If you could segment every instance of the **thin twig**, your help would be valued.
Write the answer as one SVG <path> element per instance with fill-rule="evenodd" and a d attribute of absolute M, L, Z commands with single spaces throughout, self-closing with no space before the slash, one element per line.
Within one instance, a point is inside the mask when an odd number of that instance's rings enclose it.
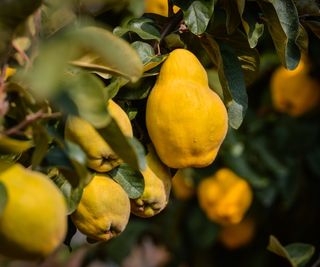
<path fill-rule="evenodd" d="M 175 15 L 171 17 L 171 19 L 164 27 L 160 35 L 160 40 L 154 46 L 154 50 L 158 49 L 157 48 L 157 46 L 159 46 L 165 37 L 169 33 L 180 24 L 183 18 L 183 14 L 182 10 L 179 10 Z"/>
<path fill-rule="evenodd" d="M 44 111 L 40 110 L 35 113 L 30 114 L 25 117 L 25 119 L 15 126 L 3 132 L 3 134 L 8 135 L 16 134 L 17 133 L 21 133 L 19 132 L 30 124 L 40 119 L 51 119 L 61 117 L 62 114 L 59 112 L 48 114 L 49 113 L 44 113 L 42 112 Z"/>

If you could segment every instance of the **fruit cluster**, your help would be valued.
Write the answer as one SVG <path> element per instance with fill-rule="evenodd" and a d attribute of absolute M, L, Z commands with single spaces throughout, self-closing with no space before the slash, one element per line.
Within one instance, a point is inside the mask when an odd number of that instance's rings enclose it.
<path fill-rule="evenodd" d="M 99 133 L 95 127 L 81 117 L 68 116 L 65 126 L 65 139 L 79 145 L 87 155 L 87 167 L 93 171 L 93 177 L 84 190 L 77 208 L 71 215 L 71 219 L 80 232 L 86 235 L 89 241 L 106 241 L 120 234 L 126 227 L 131 213 L 141 217 L 151 217 L 162 211 L 168 204 L 172 181 L 169 168 L 178 169 L 174 181 L 181 178 L 182 168 L 199 168 L 208 166 L 214 161 L 228 130 L 228 118 L 225 106 L 220 98 L 209 86 L 206 72 L 196 57 L 189 50 L 177 49 L 171 52 L 162 66 L 156 82 L 147 100 L 146 113 L 146 126 L 151 140 L 146 157 L 146 168 L 141 171 L 144 181 L 144 190 L 140 197 L 132 200 L 121 186 L 107 174 L 123 162 Z M 17 164 L 1 173 L 0 179 L 8 188 L 9 202 L 0 219 L 1 252 L 7 256 L 26 259 L 47 257 L 62 242 L 66 232 L 67 211 L 63 196 L 56 186 L 44 175 L 38 172 L 30 171 Z M 200 205 L 212 220 L 221 224 L 237 224 L 242 220 L 252 200 L 252 194 L 247 183 L 231 171 L 222 169 L 212 177 L 202 181 L 198 189 L 198 194 Z M 125 136 L 133 137 L 132 125 L 125 111 L 111 98 L 107 104 L 107 109 Z M 39 229 L 31 240 L 27 231 L 32 230 L 35 224 Z M 17 223 L 28 217 L 24 226 Z M 30 219 L 29 212 L 34 215 Z"/>

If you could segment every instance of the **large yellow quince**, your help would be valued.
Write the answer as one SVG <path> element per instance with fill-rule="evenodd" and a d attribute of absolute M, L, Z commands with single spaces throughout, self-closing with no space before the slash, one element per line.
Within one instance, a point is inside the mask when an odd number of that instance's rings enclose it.
<path fill-rule="evenodd" d="M 71 216 L 73 222 L 78 229 L 90 239 L 98 241 L 106 241 L 120 234 L 125 228 L 128 222 L 130 214 L 130 201 L 128 195 L 120 185 L 107 175 L 96 175 L 84 189 L 82 197 L 75 212 Z"/>
<path fill-rule="evenodd" d="M 276 70 L 272 76 L 271 81 L 271 90 L 272 102 L 275 109 L 280 112 L 286 113 L 294 117 L 298 117 L 315 108 L 319 104 L 320 100 L 320 86 L 318 82 L 309 75 L 310 66 L 306 57 L 303 57 L 300 62 L 296 69 L 292 70 L 288 70 L 281 66 Z"/>
<path fill-rule="evenodd" d="M 166 207 L 168 203 L 171 187 L 171 177 L 168 168 L 162 164 L 162 162 L 158 159 L 156 154 L 152 151 L 146 155 L 147 167 L 142 173 L 144 178 L 145 187 L 142 195 L 138 198 L 131 201 L 131 212 L 136 215 L 140 217 L 150 217 L 155 215 L 162 211 Z"/>
<path fill-rule="evenodd" d="M 26 169 L 18 163 L 0 173 L 0 180 L 5 186 L 8 196 L 8 200 L 3 211 L 0 216 L 0 253 L 11 258 L 32 260 L 45 258 L 55 250 L 63 241 L 66 233 L 67 225 L 67 209 L 64 197 L 62 193 L 48 177 L 41 173 Z"/>
<path fill-rule="evenodd" d="M 251 204 L 253 196 L 251 188 L 247 182 L 232 171 L 226 168 L 222 168 L 213 175 L 202 180 L 199 184 L 197 193 L 200 206 L 210 220 L 223 225 L 236 224 L 240 222 L 243 218 Z"/>
<path fill-rule="evenodd" d="M 208 80 L 206 71 L 196 57 L 190 51 L 183 49 L 176 49 L 170 53 L 167 59 L 162 66 L 155 85 L 151 91 L 147 101 L 146 112 L 146 124 L 149 135 L 162 162 L 172 168 L 199 167 L 203 167 L 207 166 L 213 162 L 222 143 L 226 135 L 228 127 L 228 118 L 226 109 L 223 103 L 217 94 L 208 87 Z"/>
<path fill-rule="evenodd" d="M 122 161 L 113 151 L 107 143 L 94 127 L 88 122 L 81 118 L 73 116 L 68 118 L 66 123 L 65 132 L 66 139 L 74 142 L 81 146 L 81 147 L 87 155 L 88 159 L 88 166 L 94 170 L 98 172 L 106 172 L 118 166 Z M 108 105 L 108 109 L 111 115 L 115 120 L 119 126 L 121 130 L 125 136 L 132 137 L 133 135 L 131 123 L 127 115 L 124 110 L 122 110 L 120 106 L 113 101 L 109 99 Z"/>
<path fill-rule="evenodd" d="M 168 16 L 168 0 L 146 0 L 144 1 L 145 7 L 145 13 L 153 13 L 164 16 Z M 173 8 L 174 13 L 176 13 L 179 9 L 179 7 L 175 6 Z"/>

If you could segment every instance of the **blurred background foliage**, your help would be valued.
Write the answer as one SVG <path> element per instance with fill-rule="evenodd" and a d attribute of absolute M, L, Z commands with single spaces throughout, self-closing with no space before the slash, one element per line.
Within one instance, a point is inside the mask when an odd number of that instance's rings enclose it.
<path fill-rule="evenodd" d="M 82 189 L 93 176 L 85 166 L 85 155 L 79 146 L 66 142 L 63 138 L 64 118 L 71 113 L 87 119 L 111 142 L 113 149 L 134 169 L 140 169 L 145 163 L 143 147 L 149 142 L 145 127 L 144 116 L 146 99 L 167 53 L 176 48 L 185 47 L 196 54 L 208 72 L 210 85 L 223 99 L 228 109 L 231 126 L 217 158 L 211 166 L 201 170 L 183 169 L 184 177 L 177 187 L 185 186 L 187 193 L 182 196 L 173 188 L 168 207 L 154 218 L 142 219 L 132 215 L 126 230 L 117 238 L 106 243 L 88 245 L 70 222 L 69 233 L 65 243 L 74 250 L 70 255 L 65 247 L 44 264 L 55 266 L 195 266 L 240 266 L 318 266 L 320 242 L 320 141 L 319 106 L 297 118 L 277 111 L 273 106 L 269 80 L 280 64 L 294 70 L 303 54 L 307 55 L 310 65 L 309 76 L 318 81 L 320 91 L 320 13 L 319 2 L 315 0 L 253 1 L 204 0 L 188 1 L 171 0 L 170 8 L 175 4 L 181 9 L 174 14 L 169 8 L 170 17 L 146 13 L 144 0 L 78 0 L 16 1 L 1 1 L 0 16 L 0 62 L 3 74 L 7 68 L 16 68 L 16 73 L 6 82 L 6 92 L 0 91 L 0 118 L 1 126 L 0 141 L 1 159 L 9 159 L 48 173 L 60 187 L 68 200 L 70 214 L 74 210 L 81 196 Z M 201 180 L 226 166 L 248 181 L 253 190 L 254 200 L 245 219 L 249 221 L 240 231 L 233 229 L 229 234 L 235 238 L 239 235 L 239 244 L 228 243 L 223 236 L 228 236 L 227 230 L 208 219 L 199 206 L 196 188 Z M 127 140 L 112 121 L 104 102 L 112 97 L 122 105 L 132 121 L 135 139 Z M 300 242 L 296 247 L 283 247 L 280 242 L 285 245 Z M 3 266 L 11 266 L 10 262 L 3 261 Z M 128 177 L 130 185 L 136 177 Z M 267 250 L 268 249 L 283 257 L 279 257 Z"/>

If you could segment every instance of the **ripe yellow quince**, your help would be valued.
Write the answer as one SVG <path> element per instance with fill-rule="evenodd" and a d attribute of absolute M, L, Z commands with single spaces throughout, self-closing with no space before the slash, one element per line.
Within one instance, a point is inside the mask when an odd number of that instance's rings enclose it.
<path fill-rule="evenodd" d="M 88 166 L 94 170 L 98 172 L 106 172 L 118 166 L 122 161 L 113 151 L 104 139 L 90 123 L 79 117 L 72 116 L 67 119 L 65 130 L 65 135 L 66 139 L 74 142 L 81 146 L 81 147 L 87 155 L 88 159 Z M 125 136 L 132 137 L 133 135 L 131 123 L 127 115 L 124 110 L 122 110 L 120 106 L 113 101 L 109 99 L 108 105 L 108 109 L 111 115 L 115 120 L 119 126 L 121 130 Z"/>
<path fill-rule="evenodd" d="M 145 186 L 143 193 L 139 198 L 131 200 L 131 212 L 136 215 L 140 217 L 150 217 L 156 215 L 166 207 L 168 203 L 171 187 L 171 177 L 168 168 L 162 164 L 163 163 L 159 160 L 154 152 L 149 152 L 146 157 L 147 164 L 146 169 L 142 172 L 144 179 Z"/>
<path fill-rule="evenodd" d="M 190 51 L 183 49 L 176 49 L 170 53 L 168 57 L 162 66 L 155 85 L 152 90 L 147 100 L 146 113 L 146 124 L 149 135 L 162 162 L 172 168 L 201 167 L 207 166 L 213 162 L 226 135 L 228 127 L 228 118 L 226 109 L 222 101 L 216 93 L 209 88 L 207 74 L 205 70 L 197 58 Z"/>
<path fill-rule="evenodd" d="M 145 7 L 145 13 L 152 13 L 164 16 L 168 16 L 168 0 L 146 0 L 144 1 Z M 175 6 L 173 8 L 174 13 L 176 13 L 179 9 L 179 7 Z"/>
<path fill-rule="evenodd" d="M 53 252 L 63 241 L 65 237 L 67 228 L 67 209 L 64 197 L 62 193 L 48 177 L 44 174 L 26 169 L 21 164 L 15 164 L 0 173 L 0 180 L 5 186 L 8 196 L 8 200 L 3 211 L 0 216 L 0 253 L 8 257 L 19 259 L 26 259 L 30 260 L 43 259 Z"/>
<path fill-rule="evenodd" d="M 179 169 L 173 177 L 172 180 L 172 188 L 173 194 L 177 199 L 184 200 L 190 199 L 195 193 L 195 189 L 196 189 L 194 182 L 190 177 L 185 176 L 182 170 L 183 169 Z"/>
<path fill-rule="evenodd" d="M 251 188 L 247 182 L 232 171 L 226 168 L 222 168 L 213 175 L 202 180 L 199 184 L 197 192 L 200 206 L 210 220 L 223 225 L 236 224 L 241 221 L 251 204 L 253 196 Z"/>
<path fill-rule="evenodd" d="M 320 102 L 320 84 L 308 74 L 310 67 L 308 61 L 306 57 L 302 57 L 299 64 L 296 69 L 292 70 L 288 70 L 281 66 L 274 73 L 271 78 L 271 90 L 272 102 L 275 109 L 280 112 L 286 113 L 294 117 L 298 117 L 315 108 Z"/>
<path fill-rule="evenodd" d="M 254 237 L 255 233 L 256 225 L 255 221 L 251 218 L 246 218 L 239 223 L 225 226 L 223 226 L 219 234 L 219 239 L 223 245 L 227 248 L 231 250 L 240 248 L 247 245 L 251 242 Z"/>
<path fill-rule="evenodd" d="M 83 194 L 76 210 L 71 216 L 72 221 L 79 230 L 89 238 L 98 241 L 106 241 L 120 234 L 125 228 L 128 222 L 130 214 L 130 201 L 127 194 L 120 185 L 107 175 L 96 175 L 84 189 Z"/>

